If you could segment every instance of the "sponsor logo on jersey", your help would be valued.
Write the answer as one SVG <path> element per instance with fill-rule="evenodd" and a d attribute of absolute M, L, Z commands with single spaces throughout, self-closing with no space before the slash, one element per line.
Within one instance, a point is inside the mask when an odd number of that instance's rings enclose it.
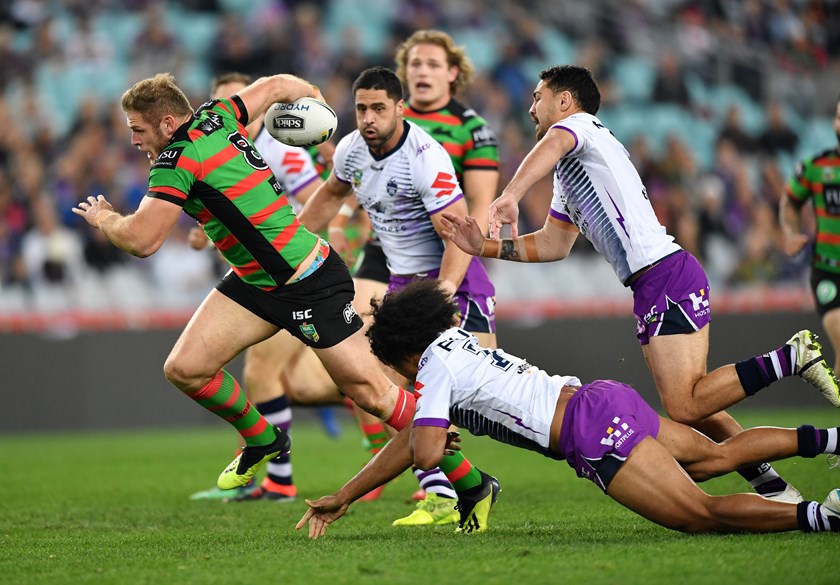
<path fill-rule="evenodd" d="M 343 310 L 343 317 L 346 323 L 349 324 L 352 322 L 357 313 L 355 309 L 351 303 L 348 303 Z"/>
<path fill-rule="evenodd" d="M 315 324 L 310 324 L 304 323 L 299 326 L 301 333 L 308 339 L 314 343 L 316 343 L 319 341 L 320 337 L 314 325 Z"/>
<path fill-rule="evenodd" d="M 830 280 L 821 280 L 818 284 L 815 290 L 817 301 L 822 305 L 829 304 L 836 299 L 838 291 L 836 284 Z"/>
<path fill-rule="evenodd" d="M 472 138 L 475 148 L 479 148 L 489 146 L 497 146 L 497 140 L 493 131 L 488 126 L 483 126 L 472 131 Z"/>
<path fill-rule="evenodd" d="M 457 185 L 457 183 L 454 176 L 448 173 L 439 172 L 431 187 L 438 190 L 435 194 L 436 199 L 451 195 Z"/>
<path fill-rule="evenodd" d="M 826 208 L 826 212 L 832 215 L 840 215 L 840 184 L 826 182 L 823 186 L 823 192 Z"/>
<path fill-rule="evenodd" d="M 303 169 L 306 162 L 303 155 L 298 151 L 286 151 L 284 154 L 281 164 L 290 174 L 299 174 Z"/>
<path fill-rule="evenodd" d="M 423 356 L 425 357 L 422 357 L 418 365 L 418 372 L 426 365 L 428 361 L 428 357 Z M 415 382 L 415 392 L 419 389 L 422 389 L 423 385 L 419 382 Z M 419 388 L 418 388 L 418 384 L 419 384 Z"/>
<path fill-rule="evenodd" d="M 221 116 L 214 112 L 208 112 L 205 119 L 201 121 L 197 127 L 203 134 L 208 135 L 223 128 L 223 124 Z"/>
<path fill-rule="evenodd" d="M 422 145 L 417 149 L 416 154 L 418 156 L 423 152 L 431 147 L 431 143 L 426 143 Z"/>
<path fill-rule="evenodd" d="M 168 169 L 173 169 L 177 167 L 177 163 L 183 151 L 183 147 L 176 147 L 178 148 L 167 149 L 160 153 L 155 162 L 152 168 L 155 169 L 163 168 Z"/>

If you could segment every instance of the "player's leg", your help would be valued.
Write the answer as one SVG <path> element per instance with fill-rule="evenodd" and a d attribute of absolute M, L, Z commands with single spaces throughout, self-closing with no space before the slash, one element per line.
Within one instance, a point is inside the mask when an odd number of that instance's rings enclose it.
<path fill-rule="evenodd" d="M 380 245 L 365 244 L 363 255 L 353 280 L 355 289 L 354 306 L 365 323 L 365 329 L 370 323 L 371 300 L 381 300 L 386 293 L 390 274 L 387 267 L 385 257 Z M 362 432 L 371 455 L 378 453 L 385 445 L 389 438 L 388 431 L 379 419 L 356 406 L 354 411 L 359 427 Z M 376 499 L 385 487 L 381 486 L 366 496 L 365 499 Z M 403 388 L 407 387 L 405 381 L 388 375 L 390 379 Z"/>
<path fill-rule="evenodd" d="M 658 524 L 676 530 L 695 533 L 710 532 L 769 532 L 805 529 L 800 523 L 798 507 L 814 505 L 816 512 L 825 516 L 817 526 L 829 530 L 833 522 L 840 531 L 840 518 L 831 512 L 831 521 L 816 502 L 789 503 L 771 500 L 755 494 L 738 494 L 723 496 L 710 496 L 698 487 L 688 476 L 664 446 L 651 437 L 646 437 L 634 447 L 627 459 L 614 475 L 607 488 L 608 495 L 629 509 Z"/>
<path fill-rule="evenodd" d="M 282 379 L 291 403 L 302 405 L 341 405 L 344 399 L 336 384 L 331 378 L 316 354 L 311 348 L 307 347 L 295 339 L 295 342 L 302 346 L 296 355 L 289 371 L 283 372 Z"/>
<path fill-rule="evenodd" d="M 295 352 L 306 347 L 283 330 L 267 339 L 245 349 L 243 373 L 244 388 L 247 398 L 270 423 L 289 433 L 292 421 L 292 413 L 282 380 L 282 372 L 290 367 L 295 359 Z M 191 499 L 221 499 L 237 501 L 267 498 L 283 501 L 291 501 L 295 495 L 295 488 L 292 481 L 292 471 L 289 453 L 284 453 L 269 462 L 267 466 L 267 478 L 260 486 L 256 487 L 250 484 L 241 488 L 235 492 L 213 488 L 192 494 Z"/>
<path fill-rule="evenodd" d="M 663 406 L 671 419 L 691 425 L 715 441 L 722 442 L 743 430 L 739 423 L 724 410 L 698 420 L 695 417 L 695 398 L 693 390 L 705 373 L 705 362 L 708 345 L 709 324 L 699 331 L 694 333 L 652 337 L 649 344 L 643 347 L 646 360 L 654 378 Z M 756 466 L 742 469 L 738 471 L 760 495 L 797 498 L 798 493 L 781 478 L 770 465 L 763 463 Z M 719 369 L 710 377 L 720 386 L 722 396 L 730 389 L 741 386 L 733 366 Z"/>
<path fill-rule="evenodd" d="M 246 445 L 245 449 L 221 475 L 218 482 L 220 488 L 229 489 L 246 484 L 261 463 L 289 449 L 288 436 L 268 422 L 250 403 L 236 380 L 223 367 L 244 349 L 269 337 L 278 331 L 277 326 L 265 321 L 236 301 L 214 289 L 197 310 L 174 346 L 164 365 L 164 373 L 172 384 L 203 407 L 229 422 L 239 433 Z M 243 284 L 227 279 L 218 286 L 227 290 Z"/>
<path fill-rule="evenodd" d="M 283 372 L 291 368 L 298 354 L 305 349 L 304 345 L 285 331 L 281 331 L 273 336 L 247 349 L 245 353 L 243 372 L 246 394 L 259 411 L 270 423 L 291 435 L 292 413 L 289 397 L 283 382 Z M 266 476 L 257 488 L 235 495 L 231 500 L 237 502 L 252 501 L 264 499 L 279 502 L 293 502 L 297 492 L 293 480 L 293 471 L 290 453 L 282 453 L 266 464 Z"/>
<path fill-rule="evenodd" d="M 722 441 L 742 430 L 740 424 L 722 409 L 743 399 L 746 395 L 734 366 L 721 368 L 707 376 L 707 362 L 711 313 L 708 295 L 708 280 L 698 261 L 688 253 L 683 252 L 667 257 L 630 284 L 634 292 L 634 310 L 638 325 L 637 334 L 663 406 L 671 419 L 693 426 L 716 441 Z M 762 495 L 799 500 L 802 496 L 779 476 L 771 466 L 764 464 L 751 468 L 738 471 Z"/>
<path fill-rule="evenodd" d="M 657 441 L 668 449 L 672 456 L 676 459 L 695 481 L 701 481 L 765 461 L 775 461 L 795 456 L 810 458 L 823 454 L 840 454 L 840 428 L 818 428 L 808 425 L 803 425 L 797 428 L 757 427 L 744 430 L 723 442 L 717 443 L 692 428 L 661 417 Z"/>

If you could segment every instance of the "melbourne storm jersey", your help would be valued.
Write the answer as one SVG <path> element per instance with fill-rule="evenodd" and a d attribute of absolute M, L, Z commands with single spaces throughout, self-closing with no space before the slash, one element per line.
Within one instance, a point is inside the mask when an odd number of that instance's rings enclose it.
<path fill-rule="evenodd" d="M 269 290 L 284 284 L 318 243 L 318 237 L 305 229 L 297 220 L 286 197 L 267 163 L 246 137 L 244 125 L 248 120 L 248 115 L 239 96 L 208 101 L 198 109 L 192 119 L 180 127 L 152 166 L 149 182 L 149 196 L 163 199 L 182 206 L 185 212 L 196 219 L 238 276 L 246 283 Z"/>
<path fill-rule="evenodd" d="M 448 428 L 450 423 L 468 430 L 474 435 L 486 435 L 505 443 L 538 452 L 555 459 L 563 458 L 549 450 L 550 430 L 561 388 L 567 385 L 581 386 L 580 380 L 572 376 L 554 376 L 501 349 L 486 349 L 479 346 L 477 338 L 460 328 L 452 328 L 441 334 L 426 350 L 421 358 L 414 388 L 418 397 L 413 425 Z"/>
<path fill-rule="evenodd" d="M 803 161 L 797 165 L 794 175 L 787 184 L 787 195 L 799 206 L 803 205 L 808 199 L 812 197 L 816 218 L 816 240 L 814 252 L 813 264 L 817 269 L 840 274 L 840 149 L 835 148 L 824 151 L 809 159 Z"/>
<path fill-rule="evenodd" d="M 467 108 L 453 98 L 444 108 L 427 112 L 418 111 L 407 105 L 404 111 L 404 117 L 420 126 L 442 145 L 451 158 L 459 180 L 463 178 L 463 171 L 480 169 L 499 170 L 498 142 L 494 133 L 474 110 Z"/>
<path fill-rule="evenodd" d="M 404 275 L 421 273 L 440 268 L 444 244 L 429 218 L 463 197 L 452 163 L 444 148 L 427 133 L 412 123 L 404 121 L 404 134 L 399 144 L 391 151 L 380 157 L 372 154 L 358 130 L 344 137 L 338 144 L 334 157 L 334 172 L 337 179 L 351 185 L 360 204 L 369 215 L 372 228 L 377 234 L 387 258 L 389 269 L 393 274 Z"/>
<path fill-rule="evenodd" d="M 307 149 L 287 145 L 275 139 L 262 127 L 257 135 L 253 140 L 254 145 L 268 164 L 284 191 L 290 198 L 290 202 L 296 214 L 302 206 L 296 198 L 299 192 L 318 178 L 319 174 Z"/>
<path fill-rule="evenodd" d="M 658 220 L 650 203 L 644 186 L 625 148 L 596 117 L 586 113 L 577 113 L 552 126 L 570 132 L 575 139 L 575 147 L 557 162 L 555 167 L 550 215 L 563 221 L 573 223 L 610 264 L 621 282 L 626 285 L 629 278 L 637 271 L 680 249 Z"/>

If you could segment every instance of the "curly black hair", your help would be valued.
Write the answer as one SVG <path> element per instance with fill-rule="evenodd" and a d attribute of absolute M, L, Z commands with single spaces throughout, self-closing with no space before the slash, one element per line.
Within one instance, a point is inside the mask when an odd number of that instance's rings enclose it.
<path fill-rule="evenodd" d="M 439 282 L 434 279 L 418 279 L 411 282 L 403 289 L 387 294 L 381 302 L 372 301 L 373 323 L 366 333 L 375 356 L 386 365 L 394 366 L 402 363 L 410 356 L 422 354 L 439 334 L 457 324 L 459 312 L 458 308 L 448 293 L 439 286 Z"/>

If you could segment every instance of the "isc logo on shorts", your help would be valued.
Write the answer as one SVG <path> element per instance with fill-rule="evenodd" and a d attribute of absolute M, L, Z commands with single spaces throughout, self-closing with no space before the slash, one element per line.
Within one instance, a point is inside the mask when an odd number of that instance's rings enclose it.
<path fill-rule="evenodd" d="M 292 319 L 298 321 L 312 319 L 312 309 L 306 309 L 304 310 L 292 311 Z"/>

